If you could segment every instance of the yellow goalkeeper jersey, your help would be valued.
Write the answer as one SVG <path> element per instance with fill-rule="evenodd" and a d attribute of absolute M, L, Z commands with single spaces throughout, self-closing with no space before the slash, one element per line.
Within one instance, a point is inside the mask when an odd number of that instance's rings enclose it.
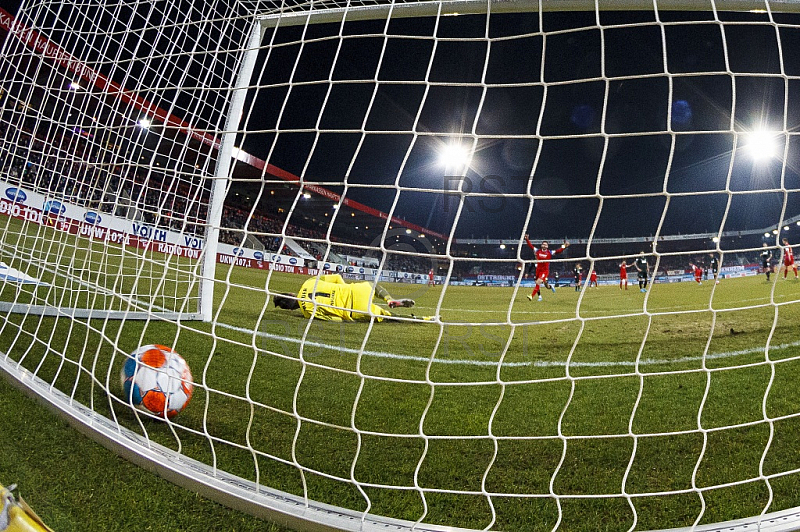
<path fill-rule="evenodd" d="M 306 318 L 313 316 L 317 319 L 332 321 L 346 321 L 369 320 L 371 313 L 377 316 L 387 316 L 391 315 L 388 311 L 372 303 L 373 292 L 371 283 L 367 282 L 348 283 L 338 274 L 320 276 L 319 281 L 315 277 L 309 279 L 302 285 L 298 294 L 300 309 Z"/>

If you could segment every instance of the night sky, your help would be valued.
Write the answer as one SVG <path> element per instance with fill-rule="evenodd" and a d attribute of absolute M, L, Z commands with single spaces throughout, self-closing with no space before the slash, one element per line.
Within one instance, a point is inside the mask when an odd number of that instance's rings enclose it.
<path fill-rule="evenodd" d="M 386 211 L 392 207 L 395 189 L 367 189 L 363 185 L 398 185 L 403 188 L 395 213 L 439 232 L 449 232 L 457 203 L 427 189 L 444 190 L 458 185 L 436 161 L 441 147 L 460 134 L 463 145 L 476 146 L 465 191 L 513 195 L 504 199 L 470 196 L 458 221 L 456 237 L 513 237 L 527 231 L 555 236 L 586 237 L 596 224 L 596 237 L 637 236 L 655 234 L 666 202 L 664 191 L 672 194 L 662 234 L 718 232 L 729 201 L 725 231 L 761 228 L 778 222 L 784 198 L 781 188 L 800 188 L 797 168 L 798 140 L 792 135 L 784 176 L 780 157 L 756 165 L 737 135 L 759 127 L 777 131 L 796 132 L 800 119 L 800 81 L 782 78 L 775 27 L 744 24 L 767 16 L 722 14 L 728 47 L 727 66 L 719 24 L 708 20 L 710 13 L 660 14 L 663 21 L 694 20 L 692 26 L 665 26 L 667 68 L 673 77 L 665 75 L 660 26 L 614 27 L 603 31 L 604 57 L 600 52 L 601 33 L 594 25 L 594 13 L 545 14 L 544 29 L 548 31 L 542 71 L 542 39 L 537 15 L 493 15 L 489 22 L 490 46 L 483 37 L 487 31 L 485 16 L 442 17 L 437 28 L 433 19 L 391 21 L 383 57 L 385 21 L 347 23 L 339 46 L 340 25 L 309 26 L 301 49 L 302 27 L 283 27 L 265 37 L 278 47 L 262 51 L 256 81 L 261 87 L 248 98 L 245 149 L 289 171 L 341 193 L 347 175 L 347 197 Z M 781 27 L 785 74 L 800 76 L 800 62 L 792 50 L 800 49 L 800 29 Z M 652 21 L 653 13 L 603 14 L 605 25 Z M 787 218 L 800 213 L 800 198 L 797 192 L 786 194 Z M 557 198 L 535 199 L 528 225 L 529 193 Z M 797 16 L 776 15 L 776 21 L 797 22 Z M 669 111 L 676 145 L 666 130 Z M 777 135 L 781 154 L 788 136 Z M 600 215 L 598 194 L 605 196 Z M 351 38 L 361 32 L 372 36 Z"/>

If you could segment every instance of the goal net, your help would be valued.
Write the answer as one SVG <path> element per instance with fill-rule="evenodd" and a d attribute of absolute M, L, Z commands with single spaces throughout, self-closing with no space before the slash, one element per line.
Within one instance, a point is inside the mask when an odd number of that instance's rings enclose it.
<path fill-rule="evenodd" d="M 299 528 L 564 530 L 751 529 L 789 530 L 798 527 L 800 392 L 795 384 L 800 362 L 800 279 L 791 259 L 800 239 L 800 59 L 800 7 L 795 3 L 748 0 L 311 2 L 45 2 L 25 2 L 16 14 L 0 10 L 0 139 L 0 366 L 9 378 L 120 455 L 235 508 Z M 195 377 L 192 401 L 174 418 L 134 406 L 136 394 L 119 377 L 141 345 L 162 344 L 182 354 Z"/>

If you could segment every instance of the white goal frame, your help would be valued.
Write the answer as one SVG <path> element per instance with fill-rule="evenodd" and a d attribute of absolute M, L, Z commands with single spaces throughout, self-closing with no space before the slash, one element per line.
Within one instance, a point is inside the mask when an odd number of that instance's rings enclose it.
<path fill-rule="evenodd" d="M 296 25 L 372 19 L 391 17 L 421 17 L 466 14 L 530 12 L 542 10 L 593 10 L 597 8 L 615 10 L 651 9 L 655 6 L 660 10 L 698 10 L 698 0 L 506 0 L 488 3 L 480 0 L 443 0 L 341 7 L 339 2 L 301 4 L 294 7 L 276 9 L 274 14 L 259 14 L 254 19 L 235 79 L 230 81 L 232 96 L 226 113 L 224 131 L 217 132 L 219 155 L 214 173 L 205 232 L 205 245 L 198 277 L 200 299 L 197 311 L 175 313 L 143 308 L 138 312 L 127 312 L 0 303 L 0 313 L 12 312 L 48 316 L 70 316 L 78 318 L 197 320 L 215 323 L 215 310 L 213 306 L 218 245 L 223 204 L 236 157 L 236 135 L 262 37 L 267 29 L 279 25 Z M 0 370 L 17 387 L 58 414 L 78 431 L 132 462 L 169 480 L 228 506 L 296 529 L 371 531 L 387 530 L 456 531 L 463 529 L 388 518 L 332 506 L 255 484 L 184 456 L 122 427 L 76 401 L 11 359 L 8 353 L 0 353 Z M 689 527 L 680 530 L 703 532 L 727 531 L 742 532 L 753 530 L 784 532 L 800 529 L 800 507 L 718 524 Z M 719 10 L 749 11 L 766 7 L 763 0 L 710 0 L 699 7 L 704 10 L 710 2 Z M 769 8 L 775 11 L 800 12 L 800 2 L 780 0 L 769 2 Z"/>

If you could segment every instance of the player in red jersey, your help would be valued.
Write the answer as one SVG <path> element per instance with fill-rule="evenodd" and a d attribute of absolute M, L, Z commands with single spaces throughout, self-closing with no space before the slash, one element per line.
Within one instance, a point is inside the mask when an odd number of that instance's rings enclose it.
<path fill-rule="evenodd" d="M 598 287 L 597 278 L 597 274 L 596 270 L 592 269 L 589 276 L 589 287 L 593 287 L 597 288 Z"/>
<path fill-rule="evenodd" d="M 567 241 L 560 247 L 554 251 L 549 250 L 549 242 L 543 241 L 540 248 L 536 248 L 531 242 L 527 233 L 525 239 L 526 244 L 533 250 L 536 258 L 536 269 L 535 286 L 531 294 L 527 298 L 532 301 L 534 297 L 538 296 L 538 300 L 541 301 L 540 286 L 542 284 L 547 288 L 551 289 L 555 294 L 555 287 L 550 286 L 548 282 L 549 272 L 549 262 L 554 255 L 562 252 L 570 245 Z"/>
<path fill-rule="evenodd" d="M 696 265 L 692 263 L 690 263 L 690 267 L 693 273 L 695 282 L 700 285 L 702 285 L 702 281 L 701 281 L 703 274 L 703 268 Z"/>
<path fill-rule="evenodd" d="M 783 251 L 783 264 L 782 268 L 783 272 L 783 278 L 786 279 L 789 267 L 790 269 L 791 267 L 797 280 L 798 276 L 798 270 L 793 253 L 792 247 L 789 243 L 787 238 L 783 238 L 782 242 L 783 246 L 782 253 Z"/>
<path fill-rule="evenodd" d="M 619 287 L 622 291 L 622 289 L 627 290 L 628 283 L 628 279 L 627 268 L 633 266 L 633 264 L 628 264 L 624 260 L 620 265 L 620 278 Z"/>
<path fill-rule="evenodd" d="M 429 270 L 428 279 L 428 286 L 433 286 L 435 285 L 434 274 L 434 270 L 432 269 Z"/>

